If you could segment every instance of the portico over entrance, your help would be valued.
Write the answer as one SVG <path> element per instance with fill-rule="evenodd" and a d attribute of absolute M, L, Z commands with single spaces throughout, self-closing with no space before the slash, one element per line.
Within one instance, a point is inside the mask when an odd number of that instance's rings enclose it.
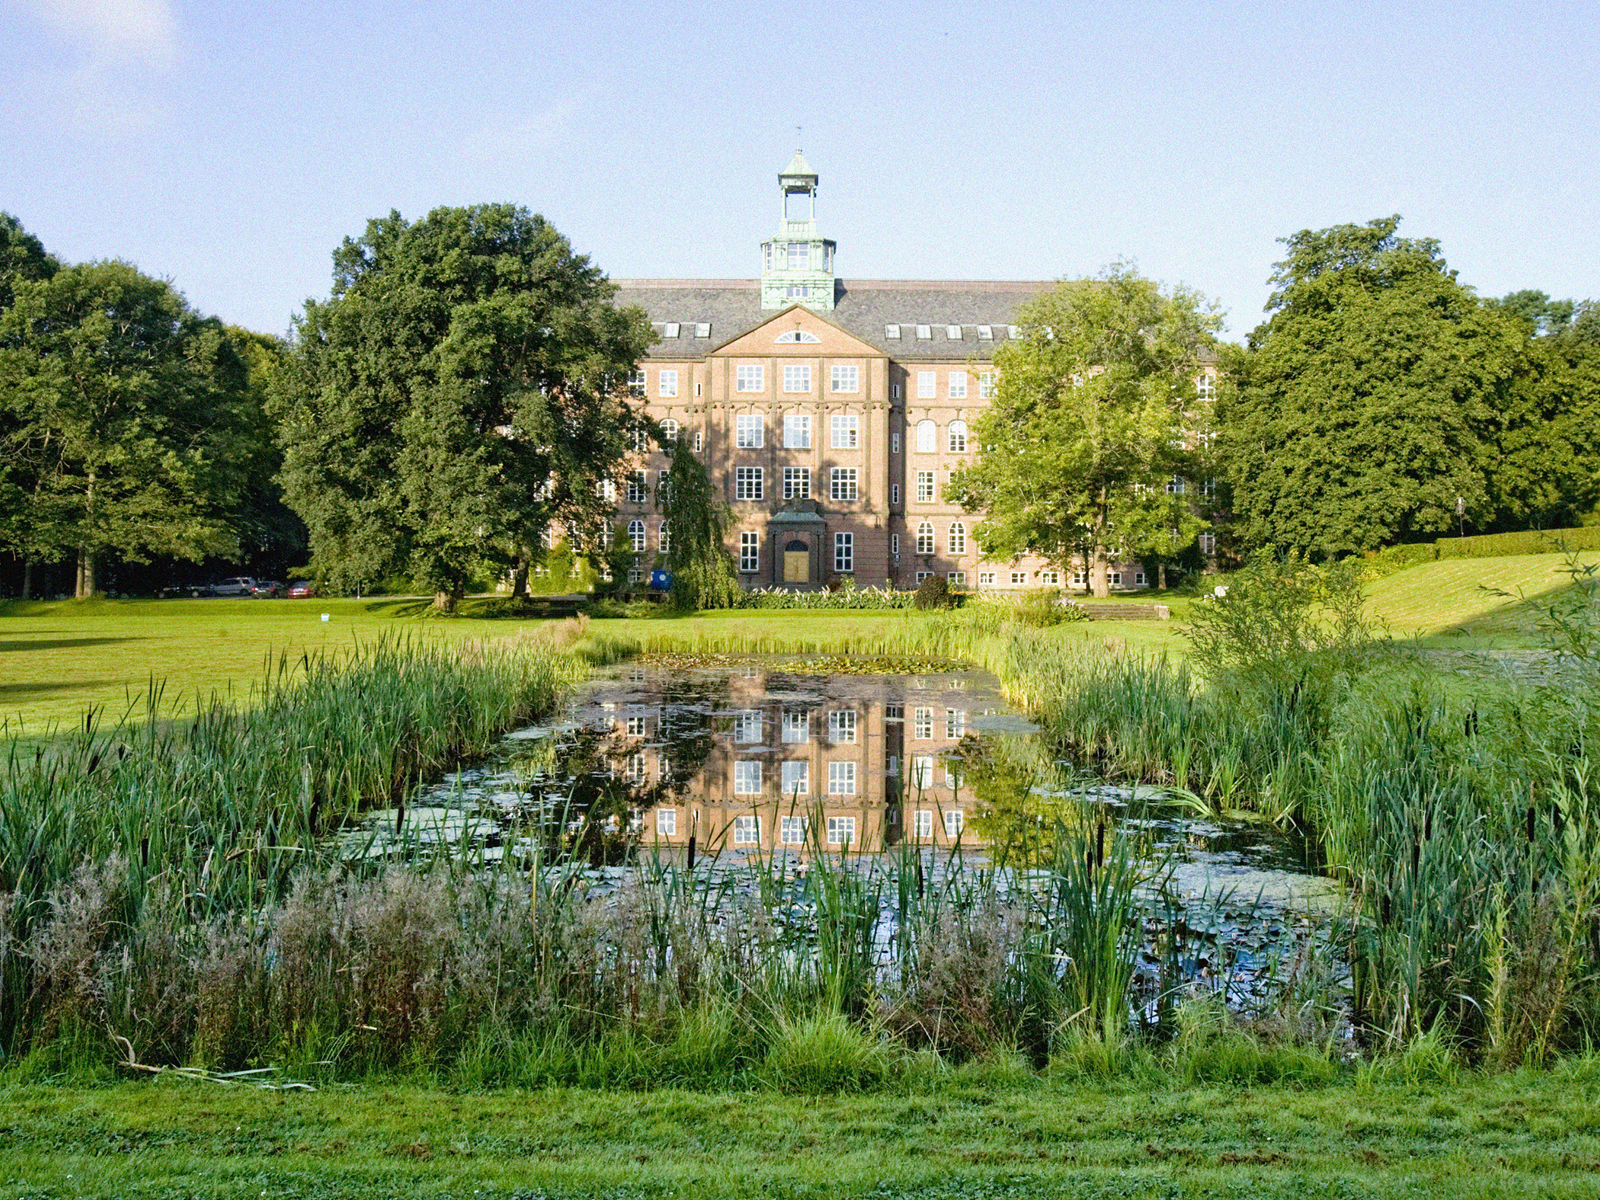
<path fill-rule="evenodd" d="M 786 505 L 768 519 L 768 544 L 776 548 L 778 553 L 773 554 L 773 585 L 793 590 L 814 590 L 821 586 L 821 550 L 826 522 L 817 510 L 816 501 L 800 500 Z"/>

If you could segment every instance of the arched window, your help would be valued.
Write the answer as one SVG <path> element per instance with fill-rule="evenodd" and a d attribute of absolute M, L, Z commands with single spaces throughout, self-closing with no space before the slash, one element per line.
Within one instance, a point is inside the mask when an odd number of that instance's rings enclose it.
<path fill-rule="evenodd" d="M 630 521 L 628 525 L 628 532 L 633 551 L 638 554 L 644 551 L 646 542 L 645 526 L 642 520 L 635 519 Z"/>
<path fill-rule="evenodd" d="M 957 520 L 951 524 L 948 534 L 948 552 L 952 555 L 964 554 L 966 549 L 966 530 L 963 522 Z"/>
<path fill-rule="evenodd" d="M 965 421 L 955 420 L 948 425 L 948 449 L 950 453 L 965 453 L 967 448 L 967 427 Z"/>
<path fill-rule="evenodd" d="M 916 536 L 917 542 L 917 553 L 923 555 L 930 555 L 935 553 L 935 536 L 932 524 L 927 521 L 922 521 L 918 527 Z"/>
<path fill-rule="evenodd" d="M 923 420 L 917 424 L 917 433 L 916 450 L 920 453 L 937 453 L 937 448 L 936 438 L 937 430 L 935 422 L 931 420 Z"/>
<path fill-rule="evenodd" d="M 669 527 L 668 522 L 663 521 L 659 524 L 658 533 L 658 541 L 659 549 L 662 553 L 666 553 L 670 550 Z"/>
<path fill-rule="evenodd" d="M 670 444 L 675 443 L 678 437 L 679 429 L 679 424 L 675 419 L 665 418 L 660 423 L 665 441 Z"/>

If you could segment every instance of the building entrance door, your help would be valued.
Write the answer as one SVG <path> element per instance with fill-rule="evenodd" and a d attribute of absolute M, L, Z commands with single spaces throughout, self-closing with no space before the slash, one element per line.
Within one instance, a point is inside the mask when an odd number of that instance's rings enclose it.
<path fill-rule="evenodd" d="M 786 584 L 803 584 L 809 582 L 809 548 L 804 540 L 794 539 L 785 544 L 783 579 Z"/>

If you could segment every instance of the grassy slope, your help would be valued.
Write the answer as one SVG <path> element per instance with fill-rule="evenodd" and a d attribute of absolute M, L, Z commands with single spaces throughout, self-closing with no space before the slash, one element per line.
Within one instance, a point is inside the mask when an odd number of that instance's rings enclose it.
<path fill-rule="evenodd" d="M 1570 583 L 1562 554 L 1542 554 L 1478 559 L 1445 560 L 1416 566 L 1374 582 L 1368 590 L 1372 613 L 1386 622 L 1394 635 L 1421 635 L 1436 644 L 1472 648 L 1521 648 L 1533 644 L 1533 623 L 1537 614 L 1530 603 L 1549 597 Z M 1600 554 L 1590 553 L 1581 558 L 1586 563 L 1600 562 Z M 1525 601 L 1494 594 L 1492 590 L 1522 595 Z"/>
<path fill-rule="evenodd" d="M 289 1094 L 169 1079 L 81 1089 L 0 1082 L 0 1194 L 95 1196 L 691 1196 L 1154 1197 L 1594 1196 L 1600 1176 L 1600 1076 L 1591 1060 L 1556 1073 L 1479 1077 L 1418 1087 L 1346 1083 L 1304 1091 L 1282 1086 L 1087 1084 L 973 1078 L 932 1091 L 817 1098 L 748 1093 L 546 1091 L 463 1094 L 376 1083 Z"/>

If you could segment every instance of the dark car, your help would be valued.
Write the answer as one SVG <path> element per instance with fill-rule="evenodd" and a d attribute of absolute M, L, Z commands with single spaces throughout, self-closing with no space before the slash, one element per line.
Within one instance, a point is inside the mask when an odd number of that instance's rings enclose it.
<path fill-rule="evenodd" d="M 275 598 L 282 594 L 283 585 L 280 581 L 266 580 L 257 580 L 251 586 L 250 593 L 253 597 L 264 598 Z"/>
<path fill-rule="evenodd" d="M 290 583 L 286 593 L 289 598 L 311 598 L 317 595 L 317 589 L 311 580 L 298 580 Z"/>
<path fill-rule="evenodd" d="M 212 595 L 223 597 L 231 596 L 235 597 L 251 595 L 257 580 L 251 577 L 232 577 L 222 580 L 212 585 L 210 590 Z"/>

